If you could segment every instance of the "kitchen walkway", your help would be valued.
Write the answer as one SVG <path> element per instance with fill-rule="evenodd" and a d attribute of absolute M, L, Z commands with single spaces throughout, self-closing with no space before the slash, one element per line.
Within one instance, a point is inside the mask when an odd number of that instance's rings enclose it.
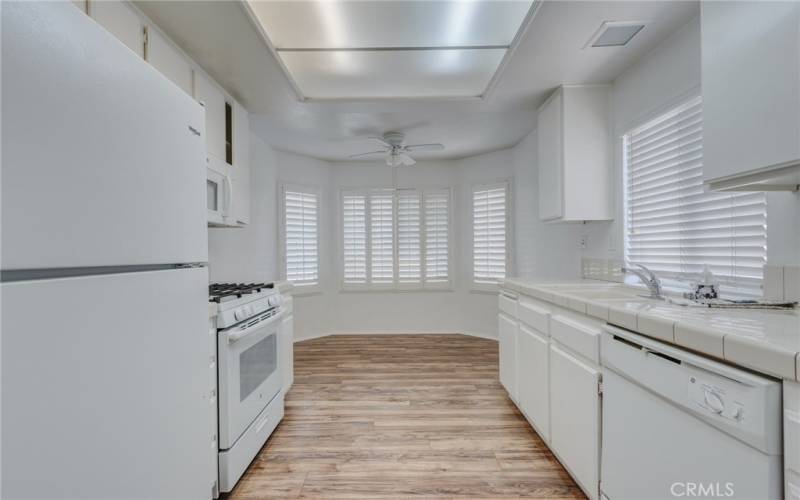
<path fill-rule="evenodd" d="M 497 342 L 459 335 L 355 335 L 326 337 L 295 344 L 295 384 L 287 396 L 285 417 L 230 496 L 237 499 L 294 498 L 444 498 L 584 498 L 583 494 L 510 401 L 498 381 Z"/>

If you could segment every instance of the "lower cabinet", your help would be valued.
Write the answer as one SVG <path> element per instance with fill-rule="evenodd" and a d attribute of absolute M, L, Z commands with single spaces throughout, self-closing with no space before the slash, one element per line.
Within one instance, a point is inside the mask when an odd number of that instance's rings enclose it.
<path fill-rule="evenodd" d="M 501 313 L 499 316 L 498 335 L 499 345 L 499 375 L 500 381 L 514 401 L 518 401 L 517 384 L 517 323 L 515 319 Z"/>
<path fill-rule="evenodd" d="M 549 418 L 550 411 L 549 400 L 549 381 L 548 340 L 546 336 L 520 322 L 517 340 L 517 371 L 519 403 L 521 409 L 531 422 L 541 438 L 548 443 L 550 439 Z"/>
<path fill-rule="evenodd" d="M 282 321 L 279 330 L 279 353 L 280 359 L 283 364 L 282 374 L 283 382 L 282 392 L 286 393 L 290 389 L 293 383 L 293 313 L 289 313 Z"/>
<path fill-rule="evenodd" d="M 550 348 L 550 408 L 551 412 L 550 443 L 551 448 L 592 500 L 598 499 L 600 443 L 600 428 L 601 410 L 599 386 L 602 373 L 598 369 L 579 359 L 552 342 Z"/>
<path fill-rule="evenodd" d="M 800 383 L 796 382 L 784 381 L 783 385 L 784 393 L 783 403 L 784 411 L 784 455 L 785 499 L 790 500 L 800 500 Z"/>

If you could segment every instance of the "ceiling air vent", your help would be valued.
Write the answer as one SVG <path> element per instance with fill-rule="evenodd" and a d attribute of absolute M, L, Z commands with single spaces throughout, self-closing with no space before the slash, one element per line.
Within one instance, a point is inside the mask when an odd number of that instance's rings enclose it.
<path fill-rule="evenodd" d="M 645 22 L 625 21 L 605 21 L 586 44 L 584 48 L 593 47 L 611 47 L 624 46 L 640 31 L 645 27 Z"/>

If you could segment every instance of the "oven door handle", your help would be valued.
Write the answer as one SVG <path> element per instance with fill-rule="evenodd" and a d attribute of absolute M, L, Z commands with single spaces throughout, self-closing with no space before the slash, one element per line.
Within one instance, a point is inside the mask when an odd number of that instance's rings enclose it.
<path fill-rule="evenodd" d="M 282 310 L 270 318 L 261 322 L 255 324 L 247 328 L 226 334 L 227 340 L 229 344 L 236 342 L 253 334 L 254 332 L 268 328 L 277 323 L 283 315 Z M 268 336 L 277 333 L 277 329 L 267 335 Z"/>

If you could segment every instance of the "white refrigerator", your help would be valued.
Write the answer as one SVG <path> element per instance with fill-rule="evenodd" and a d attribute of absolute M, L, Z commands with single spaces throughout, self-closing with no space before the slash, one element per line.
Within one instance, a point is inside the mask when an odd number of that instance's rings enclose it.
<path fill-rule="evenodd" d="M 211 498 L 213 430 L 209 418 L 209 379 L 204 115 L 202 107 L 69 2 L 2 2 L 2 242 L 0 295 L 2 372 L 2 497 L 139 498 Z"/>

